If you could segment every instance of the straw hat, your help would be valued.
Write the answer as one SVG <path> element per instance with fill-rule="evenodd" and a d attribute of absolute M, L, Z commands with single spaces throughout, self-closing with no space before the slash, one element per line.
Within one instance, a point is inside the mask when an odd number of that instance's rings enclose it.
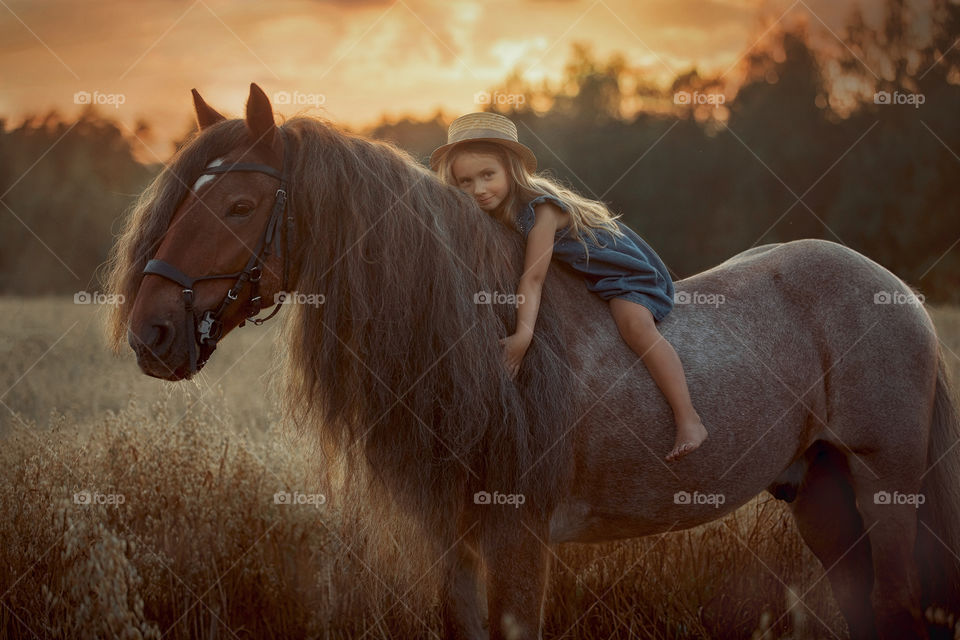
<path fill-rule="evenodd" d="M 495 113 L 485 112 L 467 114 L 458 118 L 451 123 L 448 130 L 448 143 L 439 147 L 431 154 L 430 165 L 433 170 L 437 169 L 442 159 L 453 146 L 466 141 L 487 141 L 502 145 L 518 154 L 527 170 L 532 173 L 536 170 L 537 162 L 534 153 L 527 147 L 518 141 L 517 128 L 511 120 L 504 116 Z"/>

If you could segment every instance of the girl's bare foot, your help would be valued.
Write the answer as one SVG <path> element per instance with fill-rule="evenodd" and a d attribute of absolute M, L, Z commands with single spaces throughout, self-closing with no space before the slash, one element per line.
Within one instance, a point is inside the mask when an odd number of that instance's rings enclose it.
<path fill-rule="evenodd" d="M 701 443 L 707 438 L 708 434 L 698 415 L 694 414 L 690 419 L 681 420 L 677 421 L 677 434 L 673 449 L 670 452 L 665 458 L 667 461 L 674 461 L 683 457 L 698 448 Z"/>

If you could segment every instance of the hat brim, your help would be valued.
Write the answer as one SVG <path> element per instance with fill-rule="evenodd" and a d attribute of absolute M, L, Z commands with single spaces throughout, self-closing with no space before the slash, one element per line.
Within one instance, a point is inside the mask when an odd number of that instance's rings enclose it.
<path fill-rule="evenodd" d="M 446 144 L 439 147 L 431 154 L 430 161 L 430 165 L 432 170 L 436 171 L 444 157 L 455 147 L 473 142 L 484 141 L 495 143 L 510 149 L 519 155 L 525 167 L 529 173 L 535 173 L 537 166 L 537 161 L 533 151 L 521 143 L 499 138 L 469 138 L 471 139 Z"/>

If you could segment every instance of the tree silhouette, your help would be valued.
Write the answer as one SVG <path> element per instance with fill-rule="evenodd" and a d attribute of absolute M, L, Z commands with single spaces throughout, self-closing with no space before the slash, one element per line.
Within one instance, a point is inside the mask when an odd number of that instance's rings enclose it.
<path fill-rule="evenodd" d="M 530 84 L 518 67 L 486 94 L 508 97 L 476 105 L 505 114 L 516 122 L 521 140 L 535 151 L 541 169 L 588 196 L 603 200 L 658 251 L 677 278 L 696 273 L 756 244 L 814 237 L 841 242 L 885 265 L 936 302 L 960 302 L 960 201 L 956 177 L 960 164 L 960 123 L 955 116 L 960 99 L 960 5 L 946 0 L 932 0 L 927 21 L 905 0 L 888 0 L 882 28 L 870 30 L 857 10 L 850 15 L 840 43 L 830 35 L 824 44 L 814 38 L 803 21 L 775 28 L 738 63 L 742 81 L 734 93 L 726 78 L 686 69 L 662 87 L 619 54 L 598 60 L 588 43 L 573 44 L 561 79 Z M 29 118 L 14 129 L 0 119 L 0 194 L 0 247 L 0 291 L 22 293 L 68 292 L 88 288 L 94 268 L 105 259 L 119 217 L 158 167 L 138 164 L 120 127 L 89 110 L 72 123 L 53 112 Z M 425 164 L 431 151 L 446 141 L 446 128 L 455 115 L 438 112 L 424 120 L 383 121 L 362 133 L 395 142 Z M 923 104 L 879 104 L 873 96 L 881 91 L 923 95 Z M 706 94 L 714 103 L 678 100 L 679 92 Z M 149 122 L 139 122 L 137 136 L 150 137 Z M 195 132 L 193 122 L 176 145 L 183 145 Z"/>

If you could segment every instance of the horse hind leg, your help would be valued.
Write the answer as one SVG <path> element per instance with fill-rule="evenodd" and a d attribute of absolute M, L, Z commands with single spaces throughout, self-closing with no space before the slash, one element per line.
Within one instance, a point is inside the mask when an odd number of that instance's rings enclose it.
<path fill-rule="evenodd" d="M 835 599 L 847 623 L 851 640 L 877 637 L 870 597 L 873 581 L 870 542 L 864 531 L 862 519 L 856 507 L 855 495 L 849 479 L 845 457 L 830 445 L 818 441 L 768 489 L 774 496 L 789 503 L 801 536 L 823 565 Z"/>
<path fill-rule="evenodd" d="M 918 568 L 914 554 L 917 539 L 918 519 L 917 505 L 926 455 L 925 445 L 919 438 L 914 441 L 888 442 L 874 442 L 868 452 L 848 455 L 850 474 L 859 512 L 868 531 L 872 553 L 874 586 L 871 597 L 879 638 L 928 638 L 920 602 L 921 591 Z M 875 424 L 885 424 L 878 419 Z M 920 433 L 920 428 L 911 432 Z"/>

